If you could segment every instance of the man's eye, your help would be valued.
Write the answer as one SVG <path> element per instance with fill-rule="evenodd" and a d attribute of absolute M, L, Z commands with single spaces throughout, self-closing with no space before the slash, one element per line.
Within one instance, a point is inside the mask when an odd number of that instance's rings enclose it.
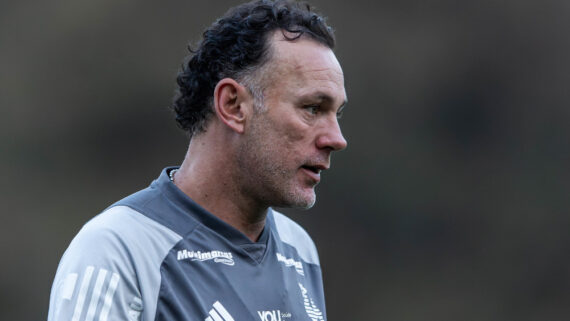
<path fill-rule="evenodd" d="M 314 115 L 318 114 L 319 110 L 319 106 L 313 105 L 309 106 L 305 106 L 305 108 L 310 114 Z"/>

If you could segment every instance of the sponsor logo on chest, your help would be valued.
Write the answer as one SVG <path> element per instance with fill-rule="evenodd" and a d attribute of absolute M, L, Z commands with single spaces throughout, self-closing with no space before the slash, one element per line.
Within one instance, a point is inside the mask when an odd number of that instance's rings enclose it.
<path fill-rule="evenodd" d="M 291 258 L 288 258 L 283 255 L 279 253 L 276 253 L 277 259 L 278 261 L 283 263 L 288 267 L 294 267 L 296 271 L 299 275 L 304 276 L 304 271 L 302 263 Z"/>
<path fill-rule="evenodd" d="M 210 251 L 195 251 L 184 249 L 177 252 L 177 259 L 178 261 L 187 259 L 193 261 L 207 261 L 212 260 L 217 263 L 221 263 L 230 266 L 236 265 L 231 252 L 226 252 L 214 250 Z"/>
<path fill-rule="evenodd" d="M 291 313 L 286 313 L 279 310 L 270 310 L 268 311 L 257 311 L 258 315 L 259 316 L 261 321 L 283 321 L 283 320 L 291 318 Z"/>

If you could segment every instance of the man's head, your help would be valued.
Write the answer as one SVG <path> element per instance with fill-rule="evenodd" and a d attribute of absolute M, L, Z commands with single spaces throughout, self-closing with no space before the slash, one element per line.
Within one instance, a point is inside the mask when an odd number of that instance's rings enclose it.
<path fill-rule="evenodd" d="M 232 8 L 203 33 L 203 39 L 188 61 L 184 63 L 177 79 L 179 88 L 173 104 L 177 123 L 192 136 L 201 133 L 206 129 L 208 121 L 214 113 L 212 96 L 217 83 L 224 78 L 232 78 L 246 86 L 259 101 L 262 97 L 262 93 L 265 86 L 261 80 L 264 66 L 271 59 L 270 40 L 275 30 L 286 31 L 287 38 L 294 40 L 301 37 L 307 37 L 333 50 L 335 43 L 334 35 L 331 28 L 326 25 L 322 17 L 310 11 L 309 7 L 293 1 L 271 1 L 263 0 L 248 3 Z"/>
<path fill-rule="evenodd" d="M 338 120 L 343 110 L 346 100 L 342 70 L 333 52 L 327 47 L 313 40 L 306 38 L 289 41 L 278 31 L 273 34 L 271 43 L 273 54 L 271 61 L 271 71 L 266 80 L 270 83 L 265 90 L 261 111 L 254 111 L 243 131 L 237 156 L 239 180 L 246 195 L 256 195 L 257 202 L 271 206 L 309 208 L 314 204 L 316 198 L 314 188 L 320 182 L 320 171 L 330 168 L 330 153 L 344 149 L 347 143 L 341 133 Z M 217 113 L 223 106 L 216 104 Z"/>
<path fill-rule="evenodd" d="M 261 1 L 234 8 L 205 32 L 205 40 L 179 76 L 180 94 L 175 103 L 179 123 L 193 135 L 189 155 L 194 158 L 209 155 L 202 157 L 223 181 L 233 195 L 261 208 L 270 206 L 310 208 L 316 200 L 314 188 L 319 182 L 321 170 L 329 169 L 331 152 L 347 147 L 337 121 L 346 101 L 342 70 L 332 50 L 334 43 L 332 32 L 319 16 L 297 5 L 282 1 L 276 2 Z M 199 152 L 191 146 L 208 146 Z"/>

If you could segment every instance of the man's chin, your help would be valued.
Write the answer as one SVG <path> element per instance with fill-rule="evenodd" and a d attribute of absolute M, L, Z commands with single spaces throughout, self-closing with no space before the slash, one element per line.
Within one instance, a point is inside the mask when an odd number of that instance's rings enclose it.
<path fill-rule="evenodd" d="M 297 193 L 296 193 L 290 201 L 290 205 L 288 207 L 300 209 L 309 209 L 314 206 L 314 205 L 316 201 L 316 195 L 314 189 L 311 188 L 309 192 L 309 190 L 304 190 Z"/>
<path fill-rule="evenodd" d="M 283 208 L 306 209 L 313 207 L 316 201 L 316 195 L 314 187 L 304 186 L 295 186 L 288 189 L 282 189 L 278 199 L 274 199 L 274 202 L 270 202 L 270 206 L 274 207 Z"/>

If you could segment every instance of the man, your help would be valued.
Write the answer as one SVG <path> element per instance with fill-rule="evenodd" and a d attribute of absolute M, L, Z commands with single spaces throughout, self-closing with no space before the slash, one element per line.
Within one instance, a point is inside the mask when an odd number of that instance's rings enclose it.
<path fill-rule="evenodd" d="M 293 320 L 326 320 L 319 258 L 312 240 L 300 226 L 271 208 L 271 206 L 309 208 L 315 203 L 315 186 L 320 182 L 320 172 L 329 168 L 331 152 L 347 147 L 337 122 L 346 99 L 341 68 L 333 53 L 334 36 L 322 18 L 297 4 L 286 1 L 259 1 L 235 7 L 205 31 L 203 41 L 178 76 L 179 91 L 174 103 L 177 121 L 191 136 L 188 152 L 180 168 L 166 168 L 149 187 L 118 202 L 87 223 L 75 238 L 61 260 L 52 289 L 48 320 L 205 320 L 209 321 L 252 320 L 272 321 Z"/>

